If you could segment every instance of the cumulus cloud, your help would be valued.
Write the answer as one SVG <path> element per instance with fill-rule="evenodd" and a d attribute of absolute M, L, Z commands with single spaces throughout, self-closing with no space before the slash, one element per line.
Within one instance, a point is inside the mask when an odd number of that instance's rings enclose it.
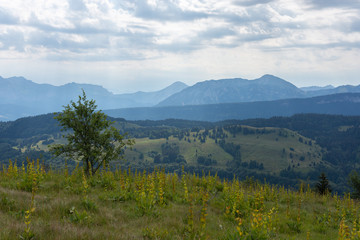
<path fill-rule="evenodd" d="M 54 51 L 62 51 L 64 55 L 60 59 L 66 59 L 66 52 L 77 53 L 69 55 L 70 60 L 79 55 L 89 56 L 85 51 L 91 51 L 91 55 L 98 52 L 100 60 L 106 56 L 113 56 L 109 59 L 114 59 L 117 54 L 111 54 L 116 49 L 126 49 L 127 54 L 121 55 L 120 60 L 129 55 L 129 59 L 147 57 L 140 52 L 149 49 L 162 52 L 191 52 L 211 46 L 228 48 L 240 46 L 248 42 L 258 42 L 258 48 L 265 47 L 270 43 L 262 44 L 265 39 L 278 39 L 278 42 L 287 42 L 288 46 L 292 41 L 296 46 L 305 45 L 301 40 L 297 44 L 292 36 L 299 35 L 298 30 L 305 32 L 312 29 L 312 20 L 319 20 L 317 28 L 325 27 L 326 23 L 320 24 L 324 17 L 318 17 L 302 11 L 295 12 L 292 5 L 288 7 L 279 0 L 239 0 L 229 1 L 224 4 L 215 1 L 201 2 L 203 1 L 159 0 L 114 1 L 106 0 L 101 1 L 89 0 L 73 0 L 60 4 L 49 0 L 46 9 L 41 9 L 41 5 L 37 3 L 25 20 L 19 21 L 20 16 L 14 15 L 14 11 L 8 11 L 5 6 L 0 6 L 0 20 L 3 25 L 16 27 L 16 31 L 2 33 L 2 48 L 11 46 L 12 39 L 16 40 L 13 44 L 19 51 L 26 48 L 43 48 L 53 55 Z M 317 1 L 305 0 L 308 4 L 319 8 L 353 6 L 358 6 L 357 1 Z M 347 24 L 349 31 L 357 31 L 359 23 L 353 19 L 343 17 L 340 22 Z M 21 9 L 21 1 L 15 1 L 14 7 Z M 296 8 L 301 9 L 301 4 L 295 4 Z M 325 18 L 324 22 L 332 21 Z M 341 24 L 340 29 L 345 29 Z M 340 40 L 337 45 L 342 45 Z M 81 56 L 81 60 L 87 59 Z"/>
<path fill-rule="evenodd" d="M 6 24 L 13 25 L 18 23 L 19 21 L 19 19 L 15 16 L 9 13 L 3 8 L 0 7 L 0 24 Z"/>
<path fill-rule="evenodd" d="M 306 2 L 310 4 L 315 8 L 346 8 L 351 9 L 356 8 L 360 8 L 360 2 L 357 0 L 340 0 L 342 1 L 336 0 L 306 0 Z"/>
<path fill-rule="evenodd" d="M 83 1 L 84 0 L 72 0 L 68 2 L 69 4 L 69 8 L 73 11 L 85 11 L 87 10 L 86 6 Z"/>
<path fill-rule="evenodd" d="M 245 6 L 252 6 L 260 4 L 266 4 L 271 2 L 275 0 L 236 0 L 232 2 L 236 5 Z"/>
<path fill-rule="evenodd" d="M 355 18 L 357 19 L 353 19 L 355 20 L 351 22 L 351 26 L 350 31 L 353 32 L 360 32 L 360 18 Z"/>
<path fill-rule="evenodd" d="M 153 1 L 149 2 L 145 0 L 136 0 L 134 6 L 134 12 L 136 16 L 142 19 L 162 21 L 192 21 L 194 20 L 208 17 L 208 14 L 200 11 L 195 11 L 187 9 L 182 9 L 176 2 L 165 0 Z"/>
<path fill-rule="evenodd" d="M 11 49 L 21 52 L 25 51 L 24 50 L 25 42 L 24 36 L 22 32 L 15 29 L 6 29 L 5 31 L 1 32 L 0 33 L 0 44 L 1 42 L 0 49 L 8 50 Z"/>
<path fill-rule="evenodd" d="M 222 0 L 134 0 L 71 0 L 59 1 L 51 0 L 43 1 L 37 0 L 32 1 L 14 0 L 0 2 L 0 59 L 12 58 L 19 55 L 23 59 L 59 62 L 113 62 L 115 67 L 120 62 L 139 62 L 139 66 L 146 64 L 157 67 L 152 61 L 160 61 L 172 69 L 174 64 L 181 64 L 180 59 L 190 64 L 186 59 L 195 56 L 200 66 L 206 66 L 215 71 L 215 66 L 203 61 L 213 61 L 218 58 L 222 62 L 233 61 L 242 57 L 261 59 L 274 59 L 271 54 L 290 55 L 289 51 L 311 54 L 317 51 L 333 51 L 330 57 L 324 57 L 324 60 L 335 59 L 343 61 L 342 52 L 360 49 L 360 4 L 358 0 Z M 214 53 L 224 52 L 217 57 L 200 58 L 198 53 Z M 221 72 L 220 66 L 229 70 L 220 63 L 217 71 Z M 347 54 L 347 58 L 357 55 Z M 193 68 L 183 65 L 184 69 Z"/>

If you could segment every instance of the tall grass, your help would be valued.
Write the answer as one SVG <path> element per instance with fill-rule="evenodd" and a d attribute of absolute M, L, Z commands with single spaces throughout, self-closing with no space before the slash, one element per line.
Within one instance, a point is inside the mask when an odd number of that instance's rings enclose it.
<path fill-rule="evenodd" d="M 87 177 L 79 166 L 70 173 L 66 167 L 60 171 L 45 171 L 39 161 L 29 161 L 19 167 L 12 161 L 0 171 L 0 239 L 179 239 L 360 239 L 359 203 L 348 196 L 327 195 L 319 196 L 308 187 L 303 186 L 298 190 L 290 190 L 283 187 L 257 183 L 251 179 L 241 182 L 236 179 L 230 180 L 223 180 L 205 173 L 200 176 L 182 171 L 180 175 L 173 173 L 166 173 L 159 168 L 152 172 L 120 169 L 112 171 L 104 167 L 97 175 Z"/>

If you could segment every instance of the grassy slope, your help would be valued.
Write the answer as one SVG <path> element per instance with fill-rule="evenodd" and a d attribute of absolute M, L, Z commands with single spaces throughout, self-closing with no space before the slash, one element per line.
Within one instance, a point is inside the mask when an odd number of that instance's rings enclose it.
<path fill-rule="evenodd" d="M 201 178 L 187 174 L 183 177 L 159 172 L 155 174 L 130 174 L 123 171 L 99 173 L 85 181 L 81 171 L 74 171 L 68 178 L 65 172 L 43 174 L 36 170 L 24 172 L 6 169 L 0 173 L 0 239 L 16 239 L 26 230 L 25 219 L 26 211 L 30 208 L 32 195 L 31 191 L 34 187 L 34 210 L 30 215 L 29 231 L 35 234 L 35 239 L 241 239 L 239 230 L 250 239 L 344 239 L 346 233 L 350 235 L 353 228 L 355 235 L 360 228 L 359 221 L 358 203 L 346 197 L 342 198 L 330 195 L 320 196 L 306 188 L 296 192 L 279 187 L 258 184 L 251 181 L 244 182 L 232 181 L 224 182 L 214 177 Z M 163 191 L 163 205 L 159 193 Z M 186 196 L 185 184 L 189 190 Z M 34 176 L 38 181 L 33 181 Z"/>
<path fill-rule="evenodd" d="M 224 131 L 228 137 L 224 140 L 228 143 L 240 144 L 241 148 L 242 162 L 246 162 L 255 161 L 259 163 L 263 163 L 264 168 L 263 172 L 278 174 L 281 170 L 285 169 L 289 166 L 297 171 L 307 172 L 313 169 L 317 164 L 321 163 L 327 166 L 329 165 L 321 161 L 322 155 L 322 149 L 313 140 L 311 147 L 308 143 L 312 140 L 304 137 L 293 131 L 287 129 L 271 128 L 260 128 L 248 127 L 242 126 L 252 131 L 267 129 L 267 133 L 248 134 L 238 133 L 234 136 L 231 133 Z M 183 155 L 189 165 L 197 165 L 197 156 L 209 156 L 218 162 L 211 167 L 218 169 L 223 169 L 227 167 L 227 163 L 233 159 L 231 155 L 223 150 L 218 144 L 216 144 L 214 139 L 207 137 L 205 143 L 201 143 L 196 136 L 197 132 L 190 132 L 190 137 L 183 138 L 182 140 L 173 137 L 158 139 L 141 138 L 135 139 L 136 143 L 132 149 L 125 150 L 125 159 L 130 163 L 134 162 L 151 164 L 155 161 L 149 155 L 150 152 L 155 151 L 161 154 L 161 145 L 167 142 L 174 143 L 179 146 L 180 154 Z M 43 145 L 43 140 L 32 145 L 30 149 L 37 150 L 48 150 L 48 145 Z M 55 141 L 61 143 L 65 143 L 63 138 Z M 144 157 L 143 161 L 140 159 L 141 153 Z M 198 134 L 202 134 L 205 130 L 201 130 Z M 298 141 L 300 137 L 304 140 L 302 142 Z M 213 133 L 212 129 L 209 133 Z M 304 160 L 300 160 L 303 156 Z"/>
<path fill-rule="evenodd" d="M 311 141 L 295 132 L 288 130 L 273 128 L 265 128 L 269 130 L 276 130 L 272 133 L 268 134 L 241 135 L 237 135 L 235 139 L 230 136 L 229 141 L 240 144 L 242 148 L 242 154 L 243 160 L 248 162 L 252 160 L 263 163 L 266 170 L 270 172 L 278 172 L 283 169 L 288 167 L 290 165 L 295 165 L 296 170 L 309 170 L 309 164 L 313 162 L 317 164 L 321 161 L 322 154 L 321 153 L 321 147 L 315 144 L 310 145 L 304 143 Z M 279 136 L 279 131 L 287 134 L 287 137 Z M 300 136 L 303 140 L 303 143 L 299 142 Z M 305 157 L 303 161 L 299 160 L 302 156 Z M 290 152 L 294 156 L 290 158 Z M 255 130 L 257 128 L 248 127 Z"/>
<path fill-rule="evenodd" d="M 235 137 L 231 134 L 227 132 L 228 136 L 225 141 L 241 145 L 242 162 L 249 162 L 253 160 L 264 164 L 265 171 L 269 173 L 279 173 L 281 170 L 294 165 L 295 170 L 304 171 L 308 171 L 314 167 L 314 163 L 319 165 L 322 157 L 321 148 L 312 141 L 312 146 L 304 143 L 311 141 L 295 132 L 286 129 L 266 128 L 268 130 L 273 130 L 273 132 L 265 134 L 237 134 Z M 176 138 L 170 137 L 169 140 L 163 139 L 155 139 L 153 140 L 148 138 L 136 139 L 136 143 L 133 147 L 133 151 L 127 150 L 125 156 L 128 161 L 139 160 L 140 153 L 144 153 L 144 161 L 153 162 L 152 158 L 148 156 L 148 152 L 155 151 L 161 153 L 161 145 L 167 142 L 172 143 L 176 143 L 180 149 L 180 154 L 184 156 L 188 164 L 196 164 L 196 156 L 206 156 L 211 155 L 212 159 L 218 160 L 217 168 L 221 168 L 225 167 L 227 162 L 232 160 L 232 156 L 224 151 L 218 144 L 216 144 L 214 139 L 207 138 L 205 143 L 201 143 L 197 138 L 194 142 L 193 131 L 190 135 L 191 144 L 184 139 L 180 141 Z M 287 137 L 279 136 L 279 131 L 287 135 Z M 304 142 L 299 142 L 300 136 Z M 250 129 L 256 130 L 256 128 L 248 127 Z M 304 161 L 299 159 L 304 156 Z M 290 152 L 293 157 L 290 157 Z"/>

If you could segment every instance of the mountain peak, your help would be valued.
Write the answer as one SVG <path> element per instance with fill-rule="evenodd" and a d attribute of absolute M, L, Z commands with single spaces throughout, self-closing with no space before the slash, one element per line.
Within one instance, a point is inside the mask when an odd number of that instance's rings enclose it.
<path fill-rule="evenodd" d="M 274 100 L 297 97 L 303 97 L 303 92 L 292 84 L 280 78 L 267 74 L 258 79 L 250 80 L 240 78 L 213 80 L 211 80 L 200 82 L 192 86 L 187 88 L 180 92 L 171 96 L 160 103 L 159 106 L 191 105 L 211 104 L 224 103 L 244 102 L 263 101 Z"/>
<path fill-rule="evenodd" d="M 173 83 L 167 87 L 162 90 L 159 91 L 163 91 L 166 90 L 175 89 L 173 90 L 178 89 L 180 91 L 188 87 L 189 86 L 184 83 L 180 81 L 177 81 Z"/>
<path fill-rule="evenodd" d="M 276 81 L 287 82 L 287 81 L 283 79 L 273 75 L 267 74 L 264 75 L 257 79 L 255 80 L 261 80 L 272 81 Z"/>
<path fill-rule="evenodd" d="M 279 79 L 279 78 L 273 75 L 269 74 L 266 74 L 262 76 L 261 75 L 260 79 L 267 78 L 274 78 Z"/>
<path fill-rule="evenodd" d="M 188 86 L 188 85 L 180 81 L 177 81 L 175 82 L 169 86 L 175 85 Z"/>

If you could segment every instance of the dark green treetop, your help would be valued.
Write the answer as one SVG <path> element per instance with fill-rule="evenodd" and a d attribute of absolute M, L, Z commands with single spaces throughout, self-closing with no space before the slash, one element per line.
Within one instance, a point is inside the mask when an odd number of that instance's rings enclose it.
<path fill-rule="evenodd" d="M 352 187 L 353 191 L 351 194 L 351 197 L 354 198 L 359 199 L 360 197 L 360 176 L 354 169 L 349 175 L 349 185 Z"/>
<path fill-rule="evenodd" d="M 83 95 L 79 97 L 78 101 L 76 102 L 71 101 L 69 105 L 64 106 L 64 110 L 58 114 L 53 118 L 57 119 L 63 131 L 69 131 L 64 137 L 68 140 L 66 144 L 55 144 L 51 146 L 50 150 L 56 157 L 62 155 L 67 158 L 79 161 L 82 161 L 87 175 L 96 173 L 99 168 L 104 165 L 108 165 L 110 161 L 123 158 L 123 149 L 126 145 L 130 146 L 134 144 L 134 140 L 124 138 L 115 127 L 111 126 L 112 122 L 108 120 L 105 114 L 100 111 L 96 111 L 97 107 L 94 100 L 87 100 L 85 92 L 83 89 Z"/>
<path fill-rule="evenodd" d="M 325 174 L 326 173 L 321 173 L 319 177 L 319 181 L 316 185 L 315 187 L 317 192 L 321 195 L 324 195 L 331 192 L 332 191 L 328 180 Z"/>

